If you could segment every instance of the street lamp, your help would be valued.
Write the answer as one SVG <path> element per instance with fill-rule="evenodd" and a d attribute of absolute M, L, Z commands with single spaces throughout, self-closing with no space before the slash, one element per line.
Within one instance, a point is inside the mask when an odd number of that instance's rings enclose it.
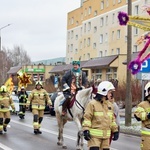
<path fill-rule="evenodd" d="M 11 25 L 12 24 L 8 24 L 0 28 L 0 52 L 1 50 L 1 30 Z"/>

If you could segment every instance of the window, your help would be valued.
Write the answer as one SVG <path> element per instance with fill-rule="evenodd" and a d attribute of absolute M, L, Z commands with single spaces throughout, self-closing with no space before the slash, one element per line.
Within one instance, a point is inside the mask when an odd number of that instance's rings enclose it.
<path fill-rule="evenodd" d="M 86 32 L 86 22 L 84 25 L 84 32 Z"/>
<path fill-rule="evenodd" d="M 114 53 L 114 49 L 111 50 L 111 55 L 115 54 Z"/>
<path fill-rule="evenodd" d="M 104 1 L 101 1 L 100 9 L 103 10 L 104 8 Z"/>
<path fill-rule="evenodd" d="M 97 32 L 97 26 L 95 26 L 94 29 L 94 33 Z"/>
<path fill-rule="evenodd" d="M 78 40 L 78 35 L 76 35 L 76 40 Z"/>
<path fill-rule="evenodd" d="M 106 7 L 110 6 L 109 5 L 109 0 L 106 0 Z"/>
<path fill-rule="evenodd" d="M 137 4 L 134 9 L 134 14 L 137 15 L 139 14 L 139 6 Z"/>
<path fill-rule="evenodd" d="M 97 10 L 94 11 L 94 16 L 97 16 Z"/>
<path fill-rule="evenodd" d="M 105 54 L 103 55 L 107 56 L 107 50 L 105 50 Z"/>
<path fill-rule="evenodd" d="M 72 25 L 74 22 L 74 18 L 72 16 L 71 23 Z"/>
<path fill-rule="evenodd" d="M 100 34 L 100 42 L 102 45 L 103 41 L 103 34 Z"/>
<path fill-rule="evenodd" d="M 116 52 L 117 55 L 120 54 L 120 48 L 118 48 L 117 47 Z"/>
<path fill-rule="evenodd" d="M 120 37 L 120 30 L 117 30 L 117 39 L 120 39 L 121 35 Z"/>
<path fill-rule="evenodd" d="M 112 31 L 112 42 L 114 39 L 114 31 Z"/>
<path fill-rule="evenodd" d="M 91 22 L 88 22 L 88 31 L 92 30 L 91 29 Z"/>
<path fill-rule="evenodd" d="M 138 50 L 138 46 L 136 45 L 134 45 L 133 52 L 137 52 Z"/>
<path fill-rule="evenodd" d="M 134 35 L 138 35 L 138 30 L 139 32 L 138 28 L 134 28 Z"/>
<path fill-rule="evenodd" d="M 68 39 L 70 39 L 70 32 L 68 32 Z"/>
<path fill-rule="evenodd" d="M 86 47 L 86 39 L 84 39 L 84 47 Z"/>
<path fill-rule="evenodd" d="M 90 58 L 90 53 L 87 53 L 87 60 L 91 59 Z"/>
<path fill-rule="evenodd" d="M 118 3 L 121 3 L 121 0 L 118 0 Z"/>
<path fill-rule="evenodd" d="M 105 33 L 105 42 L 108 42 L 108 33 Z"/>
<path fill-rule="evenodd" d="M 91 42 L 89 37 L 87 40 L 87 46 L 90 46 L 90 42 Z"/>
<path fill-rule="evenodd" d="M 76 21 L 76 25 L 80 24 L 78 23 L 80 22 Z"/>
<path fill-rule="evenodd" d="M 92 10 L 91 5 L 88 10 L 88 14 L 90 15 Z"/>
<path fill-rule="evenodd" d="M 148 4 L 148 0 L 145 0 L 145 4 Z"/>
<path fill-rule="evenodd" d="M 99 57 L 103 57 L 103 52 L 101 51 L 99 51 Z"/>
<path fill-rule="evenodd" d="M 125 36 L 125 42 L 127 42 L 127 36 Z"/>
<path fill-rule="evenodd" d="M 106 16 L 106 25 L 108 25 L 108 16 Z"/>
<path fill-rule="evenodd" d="M 80 34 L 82 37 L 82 26 L 80 30 Z"/>
<path fill-rule="evenodd" d="M 113 5 L 117 4 L 116 3 L 116 0 L 113 0 Z"/>
<path fill-rule="evenodd" d="M 77 54 L 78 53 L 78 49 L 75 49 L 75 53 Z"/>
<path fill-rule="evenodd" d="M 93 43 L 93 49 L 96 49 L 96 43 Z"/>
<path fill-rule="evenodd" d="M 68 54 L 70 50 L 70 46 L 68 44 Z"/>
<path fill-rule="evenodd" d="M 82 40 L 80 43 L 80 51 L 82 48 Z"/>
<path fill-rule="evenodd" d="M 70 50 L 72 53 L 73 49 L 73 44 L 71 44 L 71 48 Z"/>
<path fill-rule="evenodd" d="M 112 23 L 116 22 L 115 21 L 115 14 L 113 12 L 112 17 Z"/>
<path fill-rule="evenodd" d="M 73 29 L 71 32 L 71 38 L 73 38 L 74 34 Z"/>
<path fill-rule="evenodd" d="M 83 20 L 83 13 L 81 13 L 81 20 Z"/>
<path fill-rule="evenodd" d="M 104 21 L 103 17 L 101 18 L 100 19 L 100 26 L 102 27 L 104 23 Z"/>
<path fill-rule="evenodd" d="M 85 9 L 84 17 L 85 16 L 87 15 L 87 9 Z"/>

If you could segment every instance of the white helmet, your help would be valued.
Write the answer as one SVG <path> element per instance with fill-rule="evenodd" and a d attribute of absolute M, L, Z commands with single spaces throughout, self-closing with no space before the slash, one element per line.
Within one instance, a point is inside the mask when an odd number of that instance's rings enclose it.
<path fill-rule="evenodd" d="M 97 93 L 102 95 L 105 96 L 106 96 L 109 90 L 115 90 L 115 88 L 113 84 L 111 82 L 107 81 L 103 81 L 98 85 L 98 89 Z"/>
<path fill-rule="evenodd" d="M 150 88 L 150 82 L 148 82 L 145 86 L 144 91 L 145 89 L 145 96 L 146 96 L 150 95 L 148 93 L 148 88 Z"/>

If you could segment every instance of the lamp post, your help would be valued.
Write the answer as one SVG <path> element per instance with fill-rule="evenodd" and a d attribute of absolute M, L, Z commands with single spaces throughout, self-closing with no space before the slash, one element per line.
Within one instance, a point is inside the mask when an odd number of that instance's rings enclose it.
<path fill-rule="evenodd" d="M 1 44 L 2 46 L 1 41 L 1 30 L 11 25 L 12 24 L 8 24 L 0 28 L 0 52 L 1 50 Z"/>

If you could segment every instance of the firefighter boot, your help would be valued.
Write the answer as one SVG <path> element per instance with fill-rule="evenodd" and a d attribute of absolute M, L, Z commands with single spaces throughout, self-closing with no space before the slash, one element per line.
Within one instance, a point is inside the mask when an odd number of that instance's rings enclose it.
<path fill-rule="evenodd" d="M 5 126 L 4 125 L 3 129 L 6 133 L 7 131 L 7 127 Z"/>
<path fill-rule="evenodd" d="M 34 134 L 38 134 L 38 129 L 34 129 Z"/>
<path fill-rule="evenodd" d="M 42 132 L 38 129 L 37 128 L 38 134 L 42 134 Z"/>
<path fill-rule="evenodd" d="M 0 131 L 0 135 L 3 134 L 3 131 Z"/>

